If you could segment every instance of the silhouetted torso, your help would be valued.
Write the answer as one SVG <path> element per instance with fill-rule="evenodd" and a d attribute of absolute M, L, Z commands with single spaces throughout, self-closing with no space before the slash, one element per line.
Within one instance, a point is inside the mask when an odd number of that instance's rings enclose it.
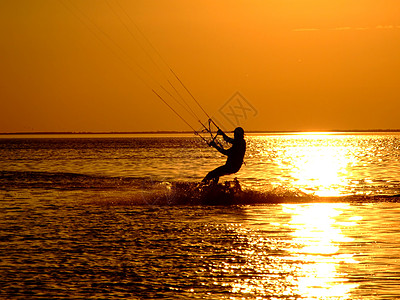
<path fill-rule="evenodd" d="M 246 149 L 246 143 L 244 139 L 234 139 L 232 143 L 232 147 L 227 150 L 228 152 L 228 157 L 226 162 L 226 166 L 228 166 L 231 170 L 232 168 L 232 172 L 236 172 L 240 169 L 243 162 L 244 157 Z"/>

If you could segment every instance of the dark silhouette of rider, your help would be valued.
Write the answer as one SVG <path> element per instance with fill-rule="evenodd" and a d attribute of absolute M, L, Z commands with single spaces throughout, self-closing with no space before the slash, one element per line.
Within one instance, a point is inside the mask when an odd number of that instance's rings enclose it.
<path fill-rule="evenodd" d="M 226 149 L 222 148 L 213 141 L 209 145 L 217 149 L 221 153 L 227 156 L 227 160 L 225 165 L 219 167 L 209 172 L 206 176 L 202 181 L 207 183 L 212 180 L 214 184 L 219 182 L 219 177 L 235 173 L 239 171 L 242 165 L 246 149 L 246 142 L 244 139 L 244 131 L 242 127 L 237 127 L 234 131 L 234 137 L 233 139 L 227 136 L 223 131 L 219 129 L 217 133 L 223 137 L 225 141 L 232 144 L 232 148 Z"/>

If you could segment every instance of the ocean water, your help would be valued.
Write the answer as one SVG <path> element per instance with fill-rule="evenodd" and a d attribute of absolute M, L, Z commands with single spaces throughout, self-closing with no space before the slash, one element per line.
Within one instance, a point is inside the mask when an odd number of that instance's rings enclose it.
<path fill-rule="evenodd" d="M 175 136 L 81 135 L 23 137 L 2 136 L 0 143 L 0 299 L 42 299 L 47 298 L 98 299 L 395 299 L 400 297 L 400 134 L 337 134 L 277 134 L 248 136 L 245 163 L 239 173 L 220 179 L 232 181 L 236 176 L 243 190 L 234 192 L 230 186 L 216 191 L 199 190 L 196 185 L 210 170 L 224 163 L 224 157 L 195 137 L 179 135 Z"/>

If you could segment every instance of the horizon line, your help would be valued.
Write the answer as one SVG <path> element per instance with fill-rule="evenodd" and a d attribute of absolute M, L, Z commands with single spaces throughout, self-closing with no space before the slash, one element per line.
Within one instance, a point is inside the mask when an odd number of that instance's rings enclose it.
<path fill-rule="evenodd" d="M 63 134 L 67 135 L 78 134 L 195 134 L 193 131 L 187 130 L 180 131 L 176 130 L 160 130 L 158 131 L 53 131 L 49 131 L 15 132 L 0 132 L 0 135 L 36 135 L 40 134 L 47 135 Z M 302 133 L 302 132 L 306 133 L 315 132 L 315 133 L 322 132 L 320 133 L 327 132 L 333 133 L 336 132 L 347 132 L 345 133 L 354 132 L 400 132 L 400 129 L 347 129 L 343 130 L 335 129 L 329 130 L 310 130 L 306 131 L 302 130 L 249 130 L 245 133 Z M 228 132 L 234 132 L 233 131 L 226 131 Z"/>

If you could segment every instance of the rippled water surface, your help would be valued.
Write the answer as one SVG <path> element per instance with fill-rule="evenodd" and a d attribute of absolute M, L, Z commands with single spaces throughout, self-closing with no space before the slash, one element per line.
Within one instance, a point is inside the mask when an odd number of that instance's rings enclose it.
<path fill-rule="evenodd" d="M 173 299 L 369 299 L 388 299 L 400 297 L 400 259 L 399 255 L 400 241 L 400 203 L 384 203 L 357 205 L 343 203 L 293 204 L 235 207 L 106 207 L 67 203 L 61 198 L 53 201 L 29 200 L 35 195 L 19 194 L 20 201 L 1 202 L 1 258 L 0 269 L 1 297 L 18 299 L 47 297 L 62 298 L 101 298 L 152 299 L 166 297 Z"/>
<path fill-rule="evenodd" d="M 294 189 L 319 196 L 336 196 L 362 194 L 383 195 L 400 195 L 400 134 L 391 134 L 362 135 L 342 134 L 306 134 L 266 135 L 248 136 L 245 163 L 240 172 L 227 178 L 238 177 L 243 186 L 253 189 L 269 189 L 277 186 L 289 189 Z M 145 178 L 155 181 L 200 181 L 209 171 L 225 162 L 225 157 L 206 145 L 201 139 L 190 137 L 164 137 L 94 138 L 90 136 L 86 138 L 0 139 L 0 171 L 70 173 L 95 176 L 127 177 L 141 179 Z"/>
<path fill-rule="evenodd" d="M 175 205 L 172 199 L 186 195 L 169 194 L 171 201 L 160 205 L 156 202 L 135 201 L 150 193 L 164 193 L 171 183 L 178 181 L 197 182 L 210 170 L 222 163 L 224 159 L 193 137 L 83 138 L 0 139 L 0 299 L 45 299 L 49 298 L 94 299 L 391 299 L 400 298 L 400 159 L 399 135 L 390 134 L 368 135 L 274 135 L 249 137 L 246 164 L 237 176 L 244 189 L 251 192 L 258 191 L 280 198 L 279 204 L 249 205 Z M 295 193 L 303 195 L 298 201 L 286 197 Z"/>

